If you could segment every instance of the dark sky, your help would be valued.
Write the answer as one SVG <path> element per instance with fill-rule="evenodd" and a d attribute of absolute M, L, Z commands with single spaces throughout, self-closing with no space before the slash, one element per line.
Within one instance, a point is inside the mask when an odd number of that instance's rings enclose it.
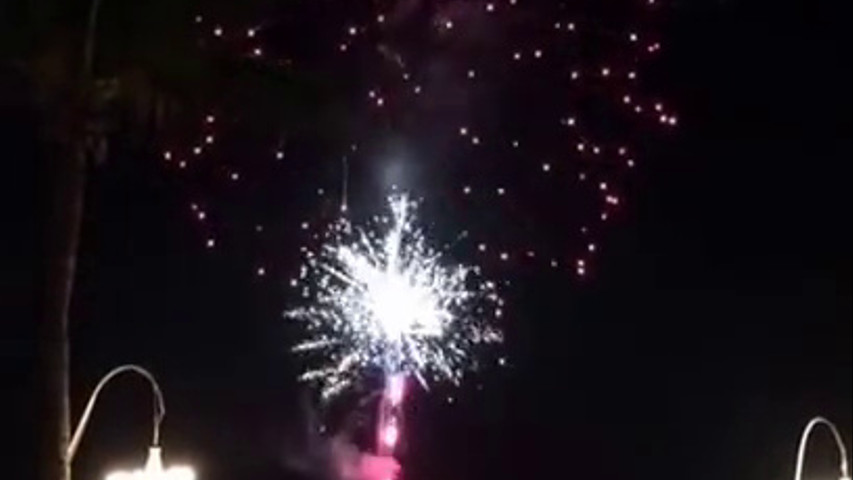
<path fill-rule="evenodd" d="M 736 1 L 683 3 L 676 9 L 663 73 L 684 122 L 671 144 L 643 168 L 628 218 L 614 235 L 595 280 L 584 285 L 558 273 L 525 273 L 510 296 L 518 321 L 509 328 L 511 368 L 482 375 L 483 390 L 464 388 L 454 406 L 443 403 L 443 395 L 419 392 L 410 404 L 406 479 L 636 478 L 775 479 L 791 476 L 798 430 L 815 413 L 834 419 L 850 439 L 852 420 L 851 287 L 851 118 L 850 7 L 843 1 L 785 2 L 762 5 Z M 162 381 L 169 409 L 165 430 L 166 454 L 196 463 L 204 479 L 289 478 L 281 466 L 286 444 L 304 412 L 300 411 L 279 286 L 248 281 L 239 258 L 205 252 L 179 208 L 180 196 L 157 175 L 157 164 L 126 161 L 95 173 L 90 194 L 73 318 L 73 406 L 78 414 L 90 386 L 112 365 L 133 361 L 149 366 Z M 38 217 L 30 187 L 37 168 L 16 158 L 32 158 L 32 121 L 11 102 L 13 83 L 4 79 L 2 130 L 12 174 L 4 175 L 4 198 L 2 372 L 11 371 L 13 404 L 23 413 L 12 418 L 13 426 L 30 433 L 21 444 L 32 445 L 33 336 L 31 326 Z M 111 459 L 139 455 L 146 439 L 148 403 L 143 385 L 128 379 L 106 393 L 74 468 L 80 478 L 99 478 Z M 815 463 L 833 464 L 828 441 L 815 440 Z M 21 447 L 19 478 L 28 478 L 28 449 Z"/>

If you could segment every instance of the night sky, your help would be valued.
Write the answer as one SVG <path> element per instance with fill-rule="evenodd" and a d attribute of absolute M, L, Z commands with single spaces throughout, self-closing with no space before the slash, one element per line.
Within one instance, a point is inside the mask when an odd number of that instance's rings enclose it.
<path fill-rule="evenodd" d="M 408 479 L 643 478 L 790 479 L 799 431 L 811 416 L 821 414 L 837 422 L 849 443 L 853 421 L 853 350 L 851 326 L 851 178 L 851 8 L 839 1 L 749 3 L 733 0 L 677 3 L 667 24 L 667 49 L 657 73 L 679 112 L 680 128 L 657 147 L 633 181 L 632 197 L 591 278 L 581 281 L 563 270 L 520 269 L 507 296 L 513 321 L 507 328 L 509 368 L 486 370 L 459 390 L 418 391 L 408 405 L 407 446 L 401 457 Z M 295 382 L 300 366 L 289 351 L 294 332 L 282 317 L 288 297 L 282 284 L 246 275 L 247 257 L 202 249 L 195 226 L 186 220 L 185 195 L 150 159 L 131 153 L 92 174 L 72 317 L 72 402 L 75 418 L 96 379 L 115 364 L 134 362 L 150 368 L 162 383 L 167 403 L 164 441 L 167 458 L 194 463 L 204 479 L 302 479 L 288 469 L 305 440 L 305 388 Z M 29 188 L 42 177 L 33 152 L 36 123 L 14 80 L 3 80 L 1 129 L 6 150 L 2 292 L 2 372 L 12 380 L 13 431 L 23 431 L 11 478 L 30 478 L 35 438 L 32 431 L 35 339 L 32 318 L 36 310 L 40 191 Z M 76 478 L 98 478 L 116 461 L 126 464 L 141 456 L 148 430 L 149 395 L 140 381 L 127 379 L 106 391 L 74 466 Z M 834 454 L 827 437 L 813 443 L 815 473 L 833 474 Z"/>

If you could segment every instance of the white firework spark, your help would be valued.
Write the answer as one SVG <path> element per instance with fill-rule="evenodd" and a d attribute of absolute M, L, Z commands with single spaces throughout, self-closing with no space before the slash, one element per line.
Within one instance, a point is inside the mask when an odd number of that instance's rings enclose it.
<path fill-rule="evenodd" d="M 429 245 L 422 230 L 415 223 L 416 203 L 404 195 L 392 195 L 389 199 L 391 216 L 375 217 L 369 228 L 353 227 L 347 219 L 341 219 L 326 231 L 326 241 L 317 252 L 307 252 L 301 275 L 304 296 L 310 300 L 310 305 L 286 312 L 286 316 L 305 322 L 310 337 L 293 348 L 298 352 L 321 352 L 325 360 L 323 366 L 305 372 L 300 378 L 320 384 L 324 398 L 335 395 L 357 381 L 366 370 L 381 369 L 386 375 L 401 374 L 413 376 L 426 386 L 428 381 L 448 380 L 458 384 L 465 371 L 476 368 L 475 350 L 479 345 L 502 342 L 502 333 L 490 324 L 492 317 L 500 315 L 503 304 L 494 282 L 481 280 L 479 267 L 445 264 L 445 255 Z"/>

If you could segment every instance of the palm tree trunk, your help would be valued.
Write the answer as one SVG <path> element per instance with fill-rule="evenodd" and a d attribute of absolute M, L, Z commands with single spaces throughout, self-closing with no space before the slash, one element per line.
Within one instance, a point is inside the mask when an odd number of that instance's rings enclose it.
<path fill-rule="evenodd" d="M 81 142 L 73 142 L 73 147 L 60 148 L 57 156 L 47 159 L 48 171 L 54 175 L 52 190 L 54 194 L 48 208 L 46 244 L 46 273 L 42 315 L 40 327 L 40 349 L 42 420 L 40 480 L 70 480 L 70 462 L 66 455 L 70 436 L 69 376 L 69 309 L 74 282 L 84 203 L 87 165 L 85 150 Z"/>

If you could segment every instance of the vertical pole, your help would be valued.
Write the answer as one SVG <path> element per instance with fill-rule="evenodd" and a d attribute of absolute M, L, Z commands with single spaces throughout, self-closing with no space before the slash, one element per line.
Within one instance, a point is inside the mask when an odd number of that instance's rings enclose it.
<path fill-rule="evenodd" d="M 40 395 L 42 402 L 42 454 L 40 472 L 41 480 L 70 480 L 70 468 L 66 452 L 70 436 L 69 369 L 69 345 L 68 318 L 74 282 L 85 192 L 86 162 L 84 150 L 78 145 L 72 149 L 62 149 L 54 165 L 55 195 L 48 214 L 48 224 L 45 292 L 40 330 L 40 370 L 43 377 Z"/>
<path fill-rule="evenodd" d="M 60 150 L 52 166 L 55 196 L 49 204 L 46 245 L 47 256 L 44 302 L 40 328 L 40 371 L 43 376 L 42 389 L 39 393 L 42 403 L 41 460 L 38 470 L 40 480 L 71 480 L 71 474 L 68 447 L 71 435 L 70 402 L 70 362 L 69 313 L 74 284 L 84 206 L 87 171 L 87 132 L 81 131 L 88 105 L 93 73 L 96 24 L 101 0 L 91 0 L 83 56 L 83 64 L 76 97 L 72 99 L 70 112 L 60 112 Z"/>

